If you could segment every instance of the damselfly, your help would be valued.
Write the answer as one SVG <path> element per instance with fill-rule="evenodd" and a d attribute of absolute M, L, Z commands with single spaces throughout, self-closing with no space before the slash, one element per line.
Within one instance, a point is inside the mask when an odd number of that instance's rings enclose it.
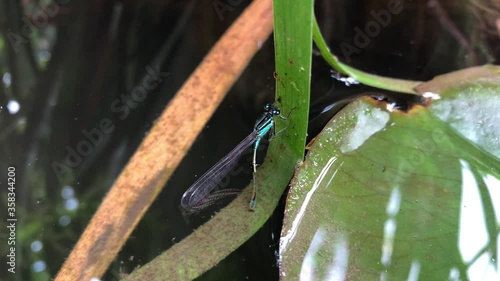
<path fill-rule="evenodd" d="M 191 185 L 183 195 L 181 201 L 181 206 L 185 209 L 191 211 L 196 211 L 202 209 L 207 206 L 212 204 L 213 201 L 220 197 L 230 194 L 235 194 L 234 191 L 225 192 L 223 191 L 211 193 L 222 179 L 234 168 L 245 150 L 253 144 L 253 161 L 254 187 L 252 197 L 249 206 L 251 210 L 255 207 L 256 193 L 255 177 L 256 169 L 256 153 L 261 140 L 266 135 L 270 132 L 274 125 L 274 115 L 286 120 L 286 118 L 280 115 L 280 110 L 272 104 L 266 104 L 264 108 L 266 110 L 260 119 L 257 121 L 251 134 L 244 139 L 230 152 L 204 174 L 192 185 Z"/>

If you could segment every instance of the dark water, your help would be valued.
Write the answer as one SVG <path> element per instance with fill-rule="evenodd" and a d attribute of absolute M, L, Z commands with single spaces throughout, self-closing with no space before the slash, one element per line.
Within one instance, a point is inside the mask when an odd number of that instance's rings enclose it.
<path fill-rule="evenodd" d="M 214 7 L 215 1 L 170 2 L 166 1 L 61 1 L 43 8 L 37 5 L 24 6 L 18 1 L 3 1 L 0 5 L 0 28 L 3 36 L 0 42 L 0 68 L 3 84 L 0 88 L 0 169 L 2 176 L 0 187 L 6 191 L 4 176 L 9 166 L 16 167 L 18 181 L 16 191 L 17 233 L 17 273 L 13 275 L 3 270 L 0 274 L 1 280 L 47 280 L 54 277 L 109 188 L 165 106 L 214 43 L 250 1 L 244 1 L 220 14 Z M 495 10 L 495 2 L 483 1 L 493 12 L 475 10 L 468 1 L 440 1 L 440 6 L 427 5 L 437 1 L 401 1 L 401 12 L 387 14 L 389 1 L 367 1 L 332 0 L 316 2 L 316 11 L 320 26 L 333 52 L 342 60 L 362 70 L 381 75 L 418 80 L 427 80 L 439 74 L 473 65 L 499 62 L 498 31 L 492 21 Z M 114 280 L 151 260 L 187 235 L 200 224 L 209 219 L 210 211 L 186 220 L 181 214 L 178 202 L 185 189 L 250 132 L 265 103 L 273 101 L 274 89 L 273 42 L 268 40 L 233 88 L 111 266 L 104 280 Z M 283 205 L 255 236 L 199 280 L 278 280 L 276 261 Z M 312 113 L 324 113 L 311 123 L 309 137 L 314 136 L 328 119 L 344 104 L 340 100 L 368 92 L 380 94 L 376 90 L 356 85 L 348 86 L 332 78 L 330 69 L 317 54 L 313 56 Z M 53 163 L 63 163 L 73 150 L 86 149 L 81 144 L 105 119 L 114 127 L 112 132 L 96 135 L 87 155 L 69 159 L 76 164 L 65 171 Z M 123 97 L 140 84 L 144 75 L 156 69 L 167 73 L 139 103 Z M 250 164 L 242 162 L 240 176 L 231 178 L 231 185 L 244 186 L 251 177 Z M 383 27 L 366 30 L 370 22 L 377 22 L 377 17 L 382 17 Z M 365 41 L 356 40 L 359 30 L 365 34 Z M 9 253 L 2 244 L 1 253 L 4 258 Z M 2 191 L 2 208 L 8 196 Z M 1 231 L 2 243 L 7 234 Z"/>

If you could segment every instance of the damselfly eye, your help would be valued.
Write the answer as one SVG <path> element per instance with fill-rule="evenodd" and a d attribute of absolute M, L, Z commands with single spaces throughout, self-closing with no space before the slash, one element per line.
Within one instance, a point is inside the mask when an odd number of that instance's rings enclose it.
<path fill-rule="evenodd" d="M 267 104 L 263 107 L 267 110 L 270 110 L 272 106 L 271 104 Z"/>
<path fill-rule="evenodd" d="M 280 110 L 276 109 L 274 109 L 272 113 L 274 115 L 280 115 Z"/>

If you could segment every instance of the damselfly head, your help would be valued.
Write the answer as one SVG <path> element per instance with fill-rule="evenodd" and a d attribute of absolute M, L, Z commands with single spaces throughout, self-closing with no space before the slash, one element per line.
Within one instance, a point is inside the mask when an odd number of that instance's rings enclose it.
<path fill-rule="evenodd" d="M 273 115 L 280 115 L 280 110 L 273 104 L 272 104 L 269 103 L 264 106 L 265 110 Z"/>

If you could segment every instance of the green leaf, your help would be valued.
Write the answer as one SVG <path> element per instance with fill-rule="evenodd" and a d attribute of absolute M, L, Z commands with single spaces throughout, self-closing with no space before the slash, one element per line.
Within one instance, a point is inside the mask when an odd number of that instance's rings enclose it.
<path fill-rule="evenodd" d="M 294 154 L 295 162 L 303 159 L 307 128 L 307 122 L 309 111 L 310 87 L 311 79 L 312 47 L 313 0 L 297 1 L 292 5 L 286 0 L 273 1 L 274 23 L 274 34 L 276 69 L 276 99 L 279 104 L 283 114 L 289 115 L 288 120 L 278 122 L 277 132 L 286 127 L 283 133 L 286 145 L 290 147 Z M 282 151 L 278 151 L 278 155 L 282 155 Z"/>
<path fill-rule="evenodd" d="M 277 119 L 276 135 L 270 145 L 268 155 L 262 166 L 258 170 L 255 177 L 258 190 L 255 212 L 248 211 L 253 183 L 248 186 L 241 195 L 208 222 L 197 229 L 192 234 L 128 276 L 125 280 L 193 280 L 216 265 L 239 247 L 261 228 L 274 211 L 295 170 L 296 164 L 303 159 L 307 127 L 310 86 L 312 42 L 312 28 L 313 6 L 312 0 L 301 1 L 289 6 L 285 0 L 273 1 L 276 64 L 277 84 L 276 103 L 284 116 L 290 115 L 286 121 Z"/>
<path fill-rule="evenodd" d="M 499 272 L 498 258 L 500 230 L 500 160 L 494 156 L 500 153 L 498 125 L 500 121 L 500 115 L 493 111 L 498 108 L 500 87 L 498 81 L 498 67 L 487 67 L 478 70 L 488 75 L 478 75 L 468 81 L 457 80 L 463 72 L 440 77 L 420 88 L 420 93 L 427 93 L 429 107 L 416 106 L 406 113 L 390 109 L 387 104 L 366 98 L 360 99 L 349 105 L 333 118 L 313 144 L 296 178 L 289 194 L 281 244 L 282 275 L 294 279 L 300 276 L 312 280 L 327 280 L 333 276 L 341 280 L 498 280 Z M 464 75 L 472 77 L 470 71 Z"/>

